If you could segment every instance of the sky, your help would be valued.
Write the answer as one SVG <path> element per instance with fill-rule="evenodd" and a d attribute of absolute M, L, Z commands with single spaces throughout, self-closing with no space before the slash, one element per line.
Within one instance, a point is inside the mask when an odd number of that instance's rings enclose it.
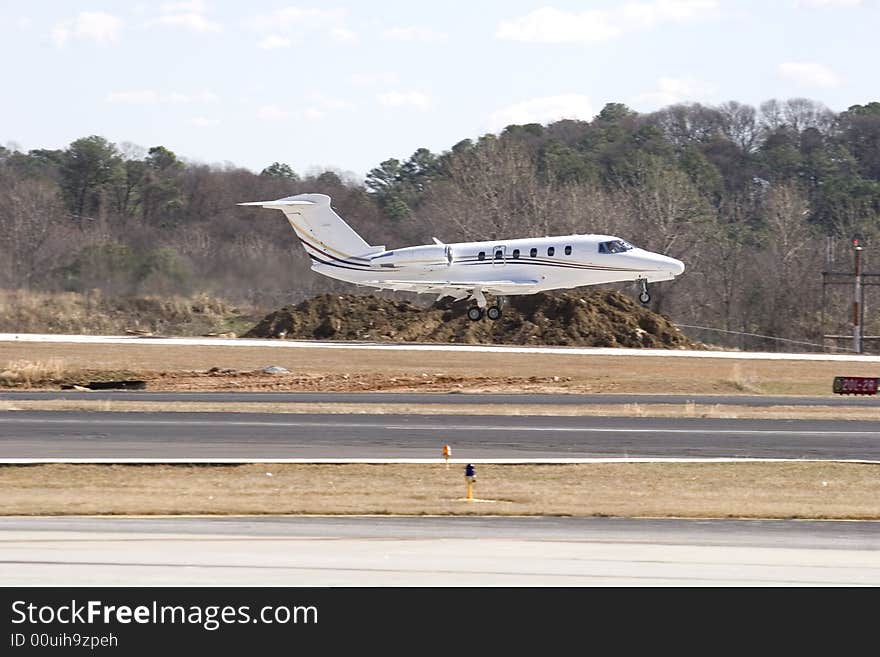
<path fill-rule="evenodd" d="M 132 157 L 161 144 L 188 162 L 247 168 L 257 173 L 275 161 L 287 163 L 302 176 L 330 169 L 358 183 L 386 158 L 406 159 L 422 146 L 440 154 L 462 140 L 500 132 L 509 123 L 547 123 L 564 118 L 591 120 L 608 102 L 619 102 L 644 113 L 675 103 L 719 104 L 732 100 L 756 106 L 769 99 L 810 98 L 837 112 L 880 99 L 876 46 L 880 25 L 880 0 L 637 0 L 632 2 L 545 0 L 447 0 L 443 2 L 323 0 L 319 2 L 195 0 L 169 3 L 101 0 L 0 0 L 2 102 L 0 106 L 0 144 L 20 149 L 64 148 L 77 138 L 100 134 Z"/>

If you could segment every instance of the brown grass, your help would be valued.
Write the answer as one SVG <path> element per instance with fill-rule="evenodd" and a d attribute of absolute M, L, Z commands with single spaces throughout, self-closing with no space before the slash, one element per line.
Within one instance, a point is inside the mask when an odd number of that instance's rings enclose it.
<path fill-rule="evenodd" d="M 67 369 L 62 358 L 51 358 L 44 361 L 13 360 L 7 363 L 0 372 L 0 385 L 14 387 L 20 386 L 31 387 L 40 383 L 59 380 L 65 376 Z"/>
<path fill-rule="evenodd" d="M 410 351 L 344 350 L 340 349 L 215 346 L 197 347 L 141 344 L 107 345 L 2 342 L 0 346 L 0 363 L 17 361 L 48 362 L 58 358 L 65 363 L 66 372 L 51 381 L 33 382 L 32 386 L 55 387 L 62 382 L 82 382 L 124 373 L 126 378 L 144 378 L 151 390 L 232 390 L 347 391 L 392 390 L 407 391 L 668 393 L 695 394 L 831 395 L 834 376 L 878 376 L 880 366 L 874 363 L 754 360 L 743 361 L 714 358 L 604 356 L 569 354 L 531 354 Z M 280 365 L 292 371 L 290 375 L 265 375 L 254 372 L 270 364 Z M 224 374 L 205 373 L 212 367 L 235 370 Z"/>
<path fill-rule="evenodd" d="M 565 465 L 504 465 L 478 464 L 473 502 L 465 500 L 466 486 L 461 465 L 429 464 L 375 465 L 350 464 L 148 465 L 88 465 L 60 464 L 0 467 L 0 515 L 183 514 L 573 515 L 578 516 L 880 519 L 880 466 L 829 462 L 746 463 L 608 463 Z"/>
<path fill-rule="evenodd" d="M 402 403 L 289 403 L 255 402 L 238 403 L 202 402 L 173 402 L 88 399 L 88 392 L 83 392 L 83 399 L 65 400 L 0 400 L 0 411 L 31 410 L 77 411 L 148 412 L 196 412 L 361 414 L 472 415 L 521 416 L 555 416 L 659 417 L 739 419 L 801 419 L 846 420 L 855 418 L 880 421 L 880 407 L 814 406 L 781 405 L 760 407 L 686 403 L 682 404 L 502 404 L 469 404 L 465 405 Z"/>
<path fill-rule="evenodd" d="M 0 289 L 0 332 L 120 335 L 127 331 L 168 335 L 202 335 L 208 333 L 240 333 L 251 327 L 263 316 L 263 312 L 253 308 L 238 308 L 222 300 L 203 294 L 188 296 L 171 295 L 105 296 L 98 288 L 85 293 L 67 292 L 54 293 L 20 289 L 12 290 Z"/>

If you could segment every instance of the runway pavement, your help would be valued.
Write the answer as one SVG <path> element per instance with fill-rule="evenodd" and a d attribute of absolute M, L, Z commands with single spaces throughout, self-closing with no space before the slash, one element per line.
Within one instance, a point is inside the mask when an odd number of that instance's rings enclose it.
<path fill-rule="evenodd" d="M 139 413 L 44 411 L 0 412 L 0 459 L 23 458 L 176 458 L 437 458 L 441 444 L 452 444 L 457 458 L 557 458 L 592 457 L 711 458 L 715 457 L 880 460 L 880 422 L 861 421 L 517 416 L 212 413 Z"/>
<path fill-rule="evenodd" d="M 326 586 L 880 586 L 880 522 L 578 518 L 369 517 L 147 518 L 73 518 L 0 518 L 0 580 L 7 586 L 58 585 L 259 585 Z"/>
<path fill-rule="evenodd" d="M 427 404 L 472 405 L 491 404 L 514 405 L 532 404 L 541 405 L 565 405 L 682 404 L 690 403 L 704 405 L 768 407 L 773 406 L 847 406 L 880 407 L 880 401 L 877 397 L 848 395 L 806 396 L 718 395 L 596 394 L 552 394 L 530 393 L 503 394 L 489 393 L 426 393 L 366 392 L 345 393 L 303 392 L 162 392 L 140 391 L 60 391 L 0 391 L 0 401 L 31 400 L 92 400 L 180 402 L 248 403 Z"/>

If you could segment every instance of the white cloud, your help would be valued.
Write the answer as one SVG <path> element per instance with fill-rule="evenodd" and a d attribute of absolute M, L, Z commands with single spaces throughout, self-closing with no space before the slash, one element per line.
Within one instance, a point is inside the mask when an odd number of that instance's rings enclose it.
<path fill-rule="evenodd" d="M 779 65 L 779 71 L 785 77 L 790 78 L 806 86 L 814 86 L 829 87 L 838 86 L 841 82 L 840 77 L 829 68 L 821 64 L 812 62 L 786 62 Z"/>
<path fill-rule="evenodd" d="M 565 94 L 554 96 L 530 99 L 507 107 L 492 113 L 489 120 L 491 130 L 499 131 L 509 125 L 515 124 L 540 123 L 544 124 L 563 119 L 575 119 L 589 121 L 595 116 L 590 100 L 586 96 L 578 94 Z"/>
<path fill-rule="evenodd" d="M 342 27 L 337 27 L 329 30 L 329 35 L 332 40 L 339 43 L 354 43 L 357 41 L 357 37 L 356 33 L 349 29 Z"/>
<path fill-rule="evenodd" d="M 162 3 L 160 6 L 160 11 L 164 13 L 204 13 L 206 10 L 206 3 L 202 0 L 190 0 L 189 1 Z"/>
<path fill-rule="evenodd" d="M 290 6 L 268 13 L 259 14 L 244 23 L 248 26 L 259 31 L 286 34 L 288 29 L 297 36 L 296 41 L 307 35 L 317 36 L 342 44 L 352 44 L 357 42 L 357 34 L 345 24 L 348 13 L 343 9 L 306 8 Z"/>
<path fill-rule="evenodd" d="M 160 92 L 153 90 L 129 90 L 109 92 L 105 100 L 112 103 L 139 104 L 174 104 L 203 103 L 216 102 L 219 98 L 214 92 L 207 91 L 191 94 L 176 92 Z"/>
<path fill-rule="evenodd" d="M 651 105 L 662 106 L 689 101 L 693 102 L 704 99 L 716 91 L 713 86 L 703 82 L 691 79 L 679 78 L 661 77 L 658 81 L 657 89 L 637 96 L 637 100 Z"/>
<path fill-rule="evenodd" d="M 351 80 L 353 84 L 360 86 L 393 85 L 399 81 L 399 74 L 392 72 L 375 72 L 377 73 L 357 74 L 352 76 Z"/>
<path fill-rule="evenodd" d="M 262 107 L 258 110 L 257 115 L 258 118 L 264 120 L 282 120 L 287 118 L 291 115 L 289 112 L 274 104 L 270 104 Z"/>
<path fill-rule="evenodd" d="M 170 14 L 162 15 L 154 20 L 149 22 L 148 25 L 156 25 L 168 27 L 185 29 L 190 31 L 203 33 L 208 32 L 216 32 L 221 30 L 221 26 L 217 23 L 208 20 L 204 15 L 190 12 L 191 13 Z"/>
<path fill-rule="evenodd" d="M 833 8 L 838 7 L 849 7 L 860 6 L 864 0 L 800 0 L 799 5 L 824 8 L 827 7 Z"/>
<path fill-rule="evenodd" d="M 276 49 L 290 47 L 293 42 L 289 39 L 276 34 L 268 35 L 259 42 L 258 47 L 262 49 Z"/>
<path fill-rule="evenodd" d="M 59 23 L 54 26 L 51 33 L 52 41 L 59 47 L 64 45 L 74 38 L 92 41 L 100 45 L 105 45 L 118 42 L 120 33 L 124 25 L 124 20 L 104 12 L 81 12 L 76 18 Z"/>
<path fill-rule="evenodd" d="M 620 28 L 611 24 L 609 12 L 597 11 L 587 11 L 576 13 L 564 11 L 549 7 L 544 7 L 519 18 L 503 21 L 497 29 L 496 36 L 500 39 L 535 43 L 555 43 L 578 42 L 590 43 L 604 41 L 618 36 L 622 33 Z"/>
<path fill-rule="evenodd" d="M 662 23 L 681 23 L 711 17 L 717 13 L 718 0 L 654 0 L 650 2 L 625 4 L 610 10 L 590 10 L 575 12 L 548 7 L 540 8 L 520 17 L 502 21 L 497 28 L 496 35 L 499 39 L 537 43 L 598 43 L 618 37 L 627 31 L 650 28 Z"/>
<path fill-rule="evenodd" d="M 378 95 L 377 99 L 381 105 L 388 107 L 409 107 L 420 110 L 425 110 L 429 109 L 432 103 L 430 98 L 427 94 L 417 91 L 410 91 L 406 92 L 396 91 L 389 91 Z"/>
<path fill-rule="evenodd" d="M 324 109 L 331 110 L 335 110 L 344 109 L 350 107 L 350 103 L 344 100 L 330 97 L 317 93 L 313 93 L 308 97 L 311 102 Z"/>
<path fill-rule="evenodd" d="M 210 118 L 202 116 L 198 116 L 191 119 L 188 123 L 193 126 L 198 127 L 213 127 L 221 124 L 219 119 Z"/>
<path fill-rule="evenodd" d="M 349 102 L 341 99 L 329 97 L 318 93 L 313 93 L 308 96 L 308 100 L 310 104 L 302 113 L 305 118 L 312 120 L 316 120 L 324 118 L 329 112 L 342 110 L 351 108 L 353 106 Z"/>
<path fill-rule="evenodd" d="M 425 27 L 413 26 L 405 27 L 394 27 L 384 30 L 381 34 L 383 39 L 409 42 L 430 43 L 442 42 L 448 40 L 448 34 Z"/>
<path fill-rule="evenodd" d="M 208 19 L 206 15 L 206 4 L 201 0 L 192 0 L 180 2 L 164 3 L 159 6 L 159 16 L 148 22 L 147 26 L 158 26 L 183 29 L 190 31 L 202 33 L 211 32 L 217 32 L 221 30 L 221 25 Z"/>
<path fill-rule="evenodd" d="M 341 9 L 324 9 L 288 7 L 269 13 L 256 15 L 250 22 L 251 26 L 260 29 L 278 29 L 282 27 L 291 27 L 300 30 L 304 29 L 327 28 L 340 27 L 346 16 L 346 12 Z"/>

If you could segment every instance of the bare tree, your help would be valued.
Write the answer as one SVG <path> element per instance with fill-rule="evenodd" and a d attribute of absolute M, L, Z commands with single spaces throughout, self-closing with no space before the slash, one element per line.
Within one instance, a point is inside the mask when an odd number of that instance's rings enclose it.
<path fill-rule="evenodd" d="M 743 152 L 750 153 L 756 149 L 760 132 L 760 128 L 757 119 L 757 113 L 754 107 L 734 101 L 730 101 L 721 105 L 718 109 L 721 116 L 721 130 L 727 138 L 736 144 Z"/>
<path fill-rule="evenodd" d="M 534 161 L 524 146 L 515 142 L 505 142 L 492 137 L 483 139 L 477 146 L 451 156 L 446 166 L 447 178 L 432 186 L 420 214 L 429 224 L 451 228 L 463 239 L 476 240 L 488 240 L 523 235 L 545 235 L 550 233 L 552 222 L 551 204 L 553 200 L 539 178 Z"/>
<path fill-rule="evenodd" d="M 760 315 L 756 317 L 762 330 L 774 336 L 783 337 L 810 335 L 815 333 L 815 320 L 818 308 L 818 267 L 822 261 L 823 240 L 818 239 L 807 220 L 809 213 L 809 204 L 805 194 L 791 183 L 770 188 L 764 201 L 765 241 L 756 247 L 755 267 L 750 271 L 750 286 L 753 291 L 753 311 L 760 310 Z"/>
<path fill-rule="evenodd" d="M 45 180 L 3 176 L 0 180 L 0 243 L 4 255 L 0 260 L 0 266 L 4 269 L 3 276 L 6 285 L 26 288 L 43 283 L 46 277 L 46 272 L 54 259 L 48 247 L 54 230 L 56 235 L 64 229 L 64 210 L 55 185 Z"/>

